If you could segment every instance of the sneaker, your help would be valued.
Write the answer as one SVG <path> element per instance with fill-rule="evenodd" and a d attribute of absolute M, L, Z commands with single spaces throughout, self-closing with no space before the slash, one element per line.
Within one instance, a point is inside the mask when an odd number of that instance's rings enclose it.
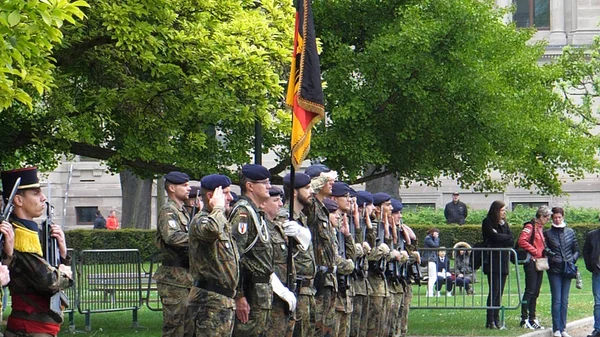
<path fill-rule="evenodd" d="M 437 297 L 441 297 L 441 294 L 439 290 L 437 293 Z"/>
<path fill-rule="evenodd" d="M 562 337 L 562 335 L 560 331 L 554 331 L 553 336 L 554 337 Z"/>
<path fill-rule="evenodd" d="M 520 325 L 521 328 L 528 329 L 532 329 L 532 330 L 534 329 L 529 323 L 527 320 L 521 320 Z"/>
<path fill-rule="evenodd" d="M 600 337 L 600 330 L 593 330 L 591 334 L 587 335 L 587 337 Z"/>
<path fill-rule="evenodd" d="M 544 329 L 543 327 L 539 325 L 536 321 L 531 321 L 531 320 L 527 323 L 529 323 L 532 329 L 537 330 Z M 558 331 L 558 337 L 561 337 L 560 331 Z M 556 335 L 557 334 L 553 335 L 556 336 Z"/>
<path fill-rule="evenodd" d="M 452 297 L 452 295 L 453 297 L 452 292 L 449 291 L 449 293 L 448 291 L 446 296 L 448 297 Z"/>
<path fill-rule="evenodd" d="M 539 329 L 543 329 L 541 330 L 545 329 L 543 326 L 542 327 L 538 319 L 536 318 L 532 321 L 534 322 L 541 328 Z"/>
<path fill-rule="evenodd" d="M 580 272 L 578 271 L 577 270 L 576 284 L 576 288 L 578 289 L 582 289 L 583 285 L 583 283 Z"/>
<path fill-rule="evenodd" d="M 568 332 L 564 331 L 562 331 L 562 337 L 572 337 Z"/>

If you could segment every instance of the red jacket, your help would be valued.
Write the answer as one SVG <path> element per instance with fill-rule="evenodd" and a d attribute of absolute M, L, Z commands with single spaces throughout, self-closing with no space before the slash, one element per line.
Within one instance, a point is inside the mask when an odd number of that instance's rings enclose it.
<path fill-rule="evenodd" d="M 119 229 L 119 225 L 118 220 L 116 217 L 108 216 L 108 217 L 106 220 L 106 228 L 109 230 L 115 230 Z"/>
<path fill-rule="evenodd" d="M 535 224 L 535 230 L 533 234 L 532 232 L 534 227 L 533 223 L 527 223 L 524 227 L 519 237 L 518 241 L 518 245 L 529 253 L 530 253 L 533 258 L 538 258 L 543 257 L 543 253 L 545 246 L 545 241 L 543 233 L 543 225 L 539 224 Z M 531 237 L 532 233 L 534 236 L 533 241 Z"/>

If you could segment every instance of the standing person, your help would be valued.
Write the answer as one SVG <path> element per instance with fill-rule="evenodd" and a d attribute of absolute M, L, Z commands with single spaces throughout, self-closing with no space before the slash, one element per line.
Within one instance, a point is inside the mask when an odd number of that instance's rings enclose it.
<path fill-rule="evenodd" d="M 552 307 L 551 306 L 553 337 L 572 337 L 566 330 L 568 302 L 571 281 L 576 275 L 569 275 L 564 272 L 566 263 L 574 266 L 579 256 L 578 245 L 573 229 L 567 228 L 564 219 L 564 209 L 555 206 L 552 210 L 552 227 L 544 232 L 545 239 L 548 247 L 549 263 L 550 269 L 547 271 L 550 284 Z"/>
<path fill-rule="evenodd" d="M 487 306 L 494 308 L 487 309 L 486 324 L 486 328 L 493 329 L 499 329 L 501 326 L 499 320 L 499 309 L 501 305 L 501 299 L 509 270 L 509 255 L 508 251 L 494 251 L 484 254 L 483 263 L 483 271 L 487 276 L 489 291 L 487 299 Z M 487 248 L 510 248 L 513 244 L 513 237 L 506 219 L 506 205 L 501 201 L 496 200 L 491 205 L 486 217 L 482 223 L 482 236 Z"/>
<path fill-rule="evenodd" d="M 435 297 L 434 287 L 437 280 L 437 267 L 436 263 L 437 259 L 437 252 L 432 250 L 430 251 L 426 251 L 423 253 L 423 257 L 427 262 L 428 280 L 427 297 Z M 439 229 L 435 228 L 428 229 L 428 231 L 426 236 L 424 240 L 424 248 L 439 248 L 440 244 Z"/>
<path fill-rule="evenodd" d="M 109 213 L 108 219 L 106 221 L 106 228 L 109 230 L 116 230 L 120 228 L 119 226 L 119 222 L 116 216 L 116 212 L 115 210 L 111 210 Z"/>
<path fill-rule="evenodd" d="M 543 205 L 538 208 L 534 219 L 529 222 L 525 223 L 522 231 L 518 239 L 518 246 L 527 251 L 530 257 L 523 265 L 525 276 L 525 282 L 526 284 L 522 300 L 521 311 L 521 319 L 520 326 L 527 329 L 543 329 L 536 317 L 536 306 L 543 279 L 543 271 L 538 271 L 535 266 L 535 260 L 544 257 L 544 252 L 546 244 L 543 231 L 543 227 L 550 219 L 552 213 L 547 205 Z"/>
<path fill-rule="evenodd" d="M 236 320 L 233 336 L 264 336 L 271 312 L 273 289 L 271 282 L 271 275 L 273 271 L 273 248 L 264 212 L 258 207 L 270 199 L 270 174 L 267 168 L 261 165 L 248 164 L 243 166 L 239 176 L 239 182 L 242 195 L 233 208 L 229 217 L 233 235 L 240 254 L 240 281 L 236 295 Z"/>
<path fill-rule="evenodd" d="M 454 192 L 452 196 L 452 201 L 446 204 L 444 212 L 445 217 L 448 224 L 455 224 L 464 225 L 466 219 L 468 215 L 468 210 L 466 204 L 465 204 L 459 200 L 460 196 L 459 197 L 459 192 Z"/>
<path fill-rule="evenodd" d="M 16 181 L 20 176 L 21 180 L 19 190 L 13 200 L 14 209 L 10 219 L 14 232 L 14 257 L 8 265 L 11 280 L 9 284 L 12 306 L 12 310 L 8 318 L 5 337 L 36 336 L 56 336 L 64 319 L 62 310 L 57 311 L 50 308 L 50 300 L 53 295 L 73 285 L 72 272 L 70 267 L 71 259 L 67 254 L 67 247 L 63 230 L 59 225 L 51 224 L 51 236 L 56 239 L 57 246 L 60 258 L 60 265 L 56 268 L 51 266 L 44 257 L 39 235 L 40 229 L 34 218 L 40 217 L 43 213 L 45 205 L 46 197 L 41 190 L 37 174 L 37 168 L 33 167 L 1 172 L 2 185 L 5 186 L 2 199 L 6 202 Z M 7 243 L 12 240 L 3 225 L 2 231 L 6 237 Z M 10 255 L 5 244 L 3 250 L 4 254 Z"/>
<path fill-rule="evenodd" d="M 184 207 L 185 207 L 191 219 L 195 218 L 193 217 L 203 208 L 200 192 L 201 189 L 200 186 L 191 186 L 188 198 L 184 203 Z"/>
<path fill-rule="evenodd" d="M 95 215 L 96 217 L 94 221 L 93 229 L 107 229 L 106 222 L 105 218 L 104 218 L 99 210 L 96 210 Z"/>
<path fill-rule="evenodd" d="M 409 259 L 409 255 L 402 239 L 401 226 L 401 222 L 402 216 L 401 212 L 403 205 L 399 200 L 392 198 L 391 203 L 392 208 L 389 217 L 391 237 L 387 242 L 391 250 L 387 276 L 388 282 L 389 296 L 391 299 L 388 313 L 388 317 L 385 332 L 389 330 L 388 336 L 393 337 L 401 336 L 401 310 L 404 297 L 405 286 L 404 285 L 407 279 L 405 271 L 407 266 L 406 265 Z"/>
<path fill-rule="evenodd" d="M 231 227 L 225 216 L 226 210 L 232 198 L 230 191 L 231 180 L 225 175 L 211 174 L 201 179 L 201 193 L 204 207 L 194 218 L 190 224 L 189 239 L 190 273 L 194 280 L 194 285 L 189 293 L 186 320 L 193 322 L 194 329 L 186 331 L 186 337 L 228 337 L 232 335 L 234 323 L 235 307 L 235 294 L 239 279 L 239 254 L 231 232 Z"/>
<path fill-rule="evenodd" d="M 165 189 L 167 193 L 167 202 L 160 208 L 156 234 L 156 245 L 162 253 L 163 259 L 162 263 L 153 276 L 157 283 L 157 287 L 163 308 L 163 319 L 162 336 L 183 336 L 185 329 L 191 328 L 190 323 L 185 320 L 187 308 L 187 301 L 192 282 L 189 272 L 188 239 L 188 224 L 190 220 L 189 215 L 183 206 L 188 197 L 190 189 L 188 175 L 181 172 L 174 171 L 165 175 Z"/>
<path fill-rule="evenodd" d="M 594 330 L 586 337 L 600 337 L 600 229 L 596 229 L 587 233 L 584 245 L 582 251 L 582 253 L 585 264 L 587 270 L 592 273 L 592 290 L 594 298 L 594 307 L 593 311 L 594 319 Z"/>

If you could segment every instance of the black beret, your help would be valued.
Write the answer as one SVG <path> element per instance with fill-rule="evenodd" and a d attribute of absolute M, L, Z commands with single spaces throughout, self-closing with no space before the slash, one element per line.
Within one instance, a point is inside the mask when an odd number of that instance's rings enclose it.
<path fill-rule="evenodd" d="M 275 186 L 271 186 L 270 190 L 269 188 L 269 193 L 271 197 L 280 196 L 283 203 L 284 201 L 285 203 L 285 194 L 283 190 L 283 189 L 280 188 Z"/>
<path fill-rule="evenodd" d="M 401 201 L 397 199 L 393 198 L 391 199 L 392 207 L 392 213 L 396 213 L 397 212 L 402 211 L 403 207 L 403 205 Z"/>
<path fill-rule="evenodd" d="M 373 204 L 376 205 L 380 205 L 385 202 L 391 199 L 391 196 L 388 194 L 383 192 L 373 193 Z"/>
<path fill-rule="evenodd" d="M 188 182 L 189 182 L 190 179 L 188 175 L 184 173 L 176 171 L 172 171 L 165 175 L 165 181 L 166 181 L 173 184 L 182 184 Z"/>
<path fill-rule="evenodd" d="M 230 191 L 230 193 L 232 197 L 232 199 L 231 204 L 235 204 L 235 203 L 240 200 L 238 199 L 240 198 L 236 193 L 232 191 L 231 193 Z"/>
<path fill-rule="evenodd" d="M 295 175 L 294 185 L 294 189 L 296 189 L 304 187 L 310 184 L 311 182 L 311 177 L 304 173 L 298 172 L 296 172 Z M 290 187 L 291 185 L 291 174 L 288 173 L 283 179 L 284 183 L 285 186 Z"/>
<path fill-rule="evenodd" d="M 345 196 L 348 194 L 352 195 L 353 190 L 347 183 L 339 181 L 338 181 L 333 184 L 332 191 L 331 195 L 337 197 Z"/>
<path fill-rule="evenodd" d="M 323 203 L 330 213 L 331 212 L 335 212 L 339 207 L 336 201 L 328 198 L 327 198 L 325 199 L 324 199 Z"/>
<path fill-rule="evenodd" d="M 190 197 L 188 198 L 195 198 L 200 195 L 201 186 L 191 186 L 191 188 L 188 196 Z"/>
<path fill-rule="evenodd" d="M 3 189 L 2 194 L 5 201 L 9 198 L 13 188 L 18 178 L 21 178 L 20 184 L 18 189 L 23 190 L 33 188 L 39 188 L 40 186 L 39 179 L 37 175 L 37 167 L 29 167 L 8 171 L 1 172 L 1 177 Z"/>
<path fill-rule="evenodd" d="M 357 205 L 360 206 L 366 205 L 373 204 L 373 197 L 371 193 L 366 191 L 358 191 L 357 194 Z"/>
<path fill-rule="evenodd" d="M 265 167 L 261 165 L 253 164 L 247 164 L 242 167 L 242 175 L 252 180 L 258 181 L 268 179 L 270 178 L 270 174 L 269 170 Z"/>
<path fill-rule="evenodd" d="M 330 172 L 331 170 L 326 166 L 322 164 L 316 164 L 309 166 L 304 172 L 312 178 L 318 177 L 321 173 L 325 172 Z"/>
<path fill-rule="evenodd" d="M 217 187 L 221 186 L 223 188 L 229 187 L 231 185 L 231 181 L 228 176 L 217 174 L 213 174 L 206 176 L 201 179 L 201 187 L 207 190 L 214 191 Z"/>

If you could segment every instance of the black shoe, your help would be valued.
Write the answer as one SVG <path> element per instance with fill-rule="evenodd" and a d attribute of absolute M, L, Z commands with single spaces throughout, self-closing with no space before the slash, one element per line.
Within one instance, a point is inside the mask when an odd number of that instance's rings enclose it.
<path fill-rule="evenodd" d="M 598 330 L 593 330 L 593 332 L 589 335 L 586 336 L 588 337 L 600 337 L 600 331 Z"/>
<path fill-rule="evenodd" d="M 491 323 L 486 323 L 486 328 L 489 329 L 497 329 L 497 327 L 495 323 L 493 322 Z"/>

